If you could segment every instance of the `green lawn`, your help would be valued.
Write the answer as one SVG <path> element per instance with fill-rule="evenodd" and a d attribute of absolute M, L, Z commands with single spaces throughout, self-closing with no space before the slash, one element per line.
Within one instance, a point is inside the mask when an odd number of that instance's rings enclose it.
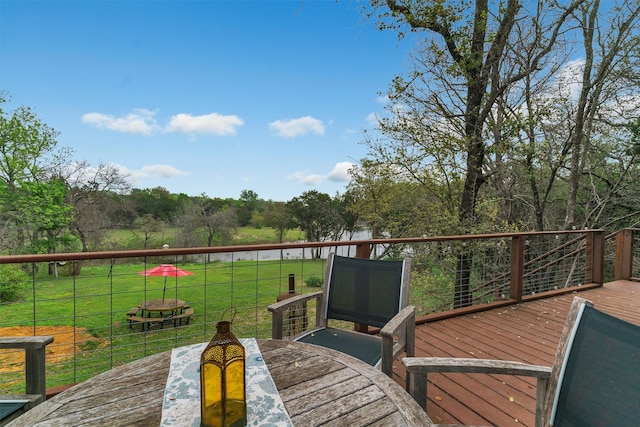
<path fill-rule="evenodd" d="M 240 227 L 235 230 L 231 241 L 223 242 L 216 241 L 214 245 L 241 245 L 279 243 L 276 230 L 270 227 L 255 228 L 249 227 Z M 137 244 L 140 244 L 144 234 L 137 230 L 118 229 L 108 231 L 104 239 L 110 247 L 118 247 L 122 249 L 133 249 L 136 244 L 136 239 L 138 239 Z M 160 247 L 165 243 L 175 247 L 176 228 L 170 227 L 165 227 L 160 231 L 151 233 L 149 244 L 153 247 Z M 285 233 L 284 242 L 292 242 L 304 240 L 304 233 L 299 230 L 289 230 Z M 201 246 L 206 246 L 206 241 L 203 239 Z"/>

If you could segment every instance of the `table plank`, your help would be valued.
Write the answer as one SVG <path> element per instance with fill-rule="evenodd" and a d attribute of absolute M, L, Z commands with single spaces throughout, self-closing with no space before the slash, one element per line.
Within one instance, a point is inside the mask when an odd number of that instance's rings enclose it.
<path fill-rule="evenodd" d="M 7 426 L 71 426 L 138 425 L 143 426 L 156 425 L 160 423 L 163 396 L 170 363 L 170 352 L 166 352 L 147 357 L 113 369 L 68 389 L 34 408 L 12 422 Z"/>
<path fill-rule="evenodd" d="M 275 340 L 260 343 L 260 349 L 281 397 L 294 424 L 302 426 L 333 425 L 368 426 L 385 420 L 395 426 L 429 426 L 430 422 L 423 411 L 403 389 L 380 371 L 348 355 L 329 349 L 308 344 Z"/>

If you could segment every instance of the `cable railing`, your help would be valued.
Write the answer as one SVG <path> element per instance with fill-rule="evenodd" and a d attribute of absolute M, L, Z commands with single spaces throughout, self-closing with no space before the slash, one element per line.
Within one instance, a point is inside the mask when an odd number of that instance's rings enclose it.
<path fill-rule="evenodd" d="M 327 254 L 331 251 L 344 256 L 396 258 L 412 257 L 412 274 L 409 300 L 416 308 L 417 322 L 520 301 L 573 290 L 577 287 L 600 286 L 605 280 L 605 235 L 603 230 L 515 233 L 302 243 L 57 254 L 0 256 L 0 290 L 19 288 L 19 298 L 14 301 L 0 301 L 0 335 L 54 335 L 55 341 L 47 347 L 47 387 L 77 383 L 119 365 L 176 347 L 210 340 L 215 332 L 215 325 L 232 306 L 237 312 L 233 323 L 234 333 L 240 337 L 271 338 L 271 317 L 266 307 L 291 292 L 305 293 L 318 291 L 324 278 Z M 23 364 L 20 351 L 0 351 L 0 394 L 19 392 L 24 387 Z M 161 313 L 164 321 L 144 323 L 134 315 L 144 301 L 163 300 L 181 301 L 180 311 Z M 311 304 L 290 314 L 291 333 L 300 332 L 301 325 L 313 324 L 315 307 Z M 141 273 L 163 264 L 170 264 L 191 274 L 176 276 L 149 276 Z M 341 323 L 340 327 L 351 328 L 355 325 Z"/>

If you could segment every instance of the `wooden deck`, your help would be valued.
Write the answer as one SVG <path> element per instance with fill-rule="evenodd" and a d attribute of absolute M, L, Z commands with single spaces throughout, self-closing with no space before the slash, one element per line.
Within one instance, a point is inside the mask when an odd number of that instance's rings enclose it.
<path fill-rule="evenodd" d="M 416 356 L 471 357 L 512 360 L 548 366 L 553 362 L 556 348 L 574 293 L 552 297 L 420 325 L 416 328 Z M 439 374 L 429 376 L 427 412 L 434 422 L 489 426 L 534 426 L 535 381 L 528 378 L 490 375 Z M 640 324 L 640 282 L 617 281 L 607 284 L 602 287 L 579 292 L 580 296 L 594 302 L 595 307 L 602 311 L 636 324 Z M 394 362 L 394 379 L 404 386 L 404 369 L 400 361 Z"/>

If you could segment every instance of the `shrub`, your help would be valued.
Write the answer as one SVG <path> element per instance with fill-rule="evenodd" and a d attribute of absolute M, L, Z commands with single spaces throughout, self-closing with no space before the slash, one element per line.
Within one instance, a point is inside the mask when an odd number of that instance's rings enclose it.
<path fill-rule="evenodd" d="M 324 284 L 322 278 L 315 276 L 311 276 L 305 279 L 305 283 L 307 286 L 314 287 L 320 287 Z"/>
<path fill-rule="evenodd" d="M 0 302 L 10 302 L 19 300 L 21 297 L 21 292 L 25 287 L 27 280 L 27 276 L 18 264 L 9 264 L 0 266 Z"/>

